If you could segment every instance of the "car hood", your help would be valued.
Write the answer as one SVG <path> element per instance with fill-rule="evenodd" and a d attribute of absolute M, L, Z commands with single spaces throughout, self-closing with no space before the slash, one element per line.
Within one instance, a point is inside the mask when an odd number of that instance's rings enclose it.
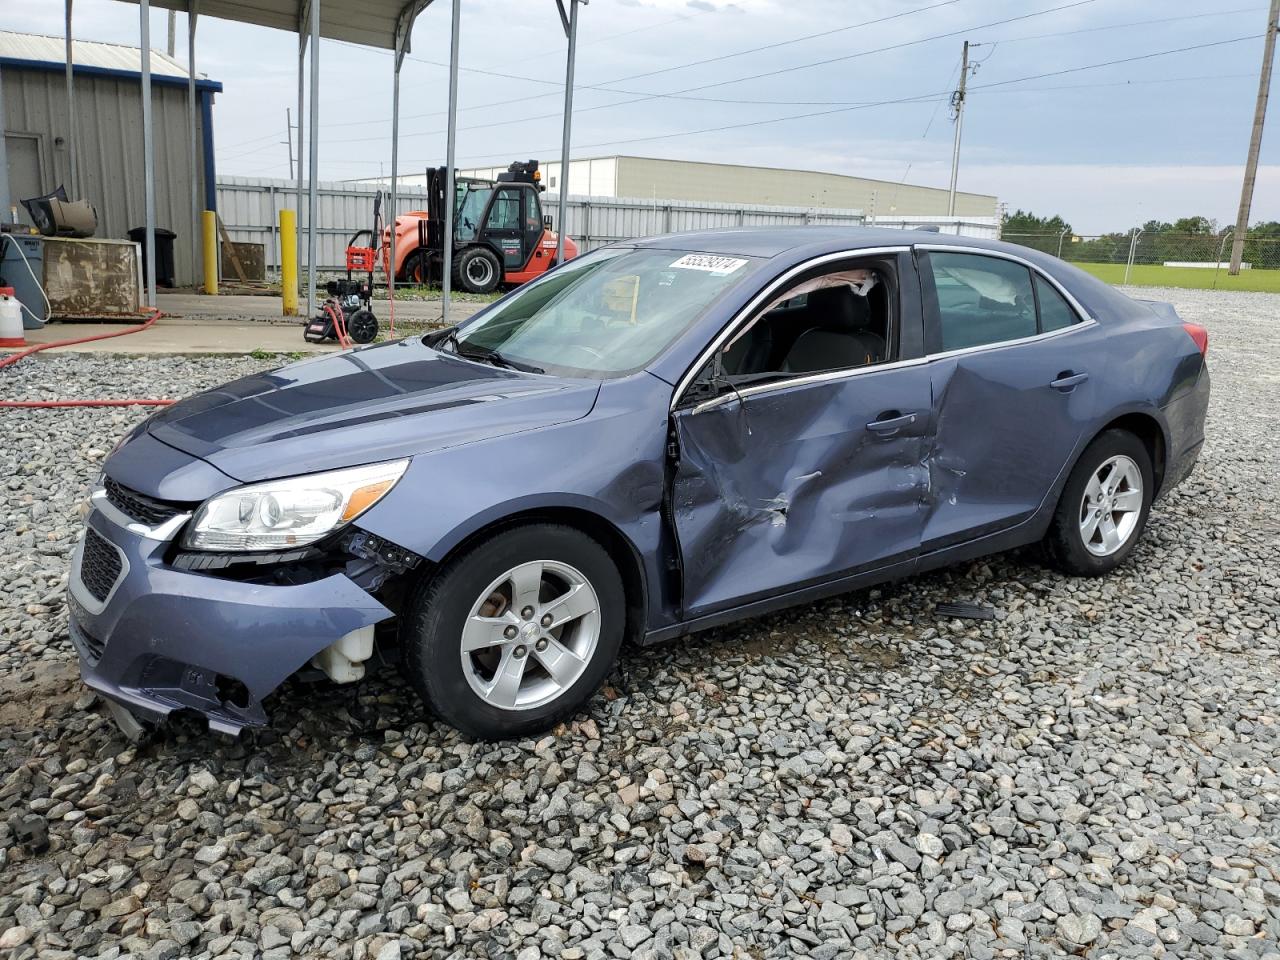
<path fill-rule="evenodd" d="M 528 374 L 469 361 L 425 347 L 417 337 L 308 360 L 237 380 L 167 407 L 148 422 L 147 431 L 163 443 L 204 460 L 234 479 L 249 482 L 407 456 L 583 418 L 591 410 L 599 389 L 598 382 Z"/>

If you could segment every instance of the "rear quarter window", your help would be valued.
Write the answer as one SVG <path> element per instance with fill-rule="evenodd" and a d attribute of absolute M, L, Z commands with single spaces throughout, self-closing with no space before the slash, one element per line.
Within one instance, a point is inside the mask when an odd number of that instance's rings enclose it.
<path fill-rule="evenodd" d="M 1053 285 L 1037 275 L 1034 280 L 1040 315 L 1040 326 L 1042 333 L 1066 328 L 1078 322 L 1081 319 Z"/>

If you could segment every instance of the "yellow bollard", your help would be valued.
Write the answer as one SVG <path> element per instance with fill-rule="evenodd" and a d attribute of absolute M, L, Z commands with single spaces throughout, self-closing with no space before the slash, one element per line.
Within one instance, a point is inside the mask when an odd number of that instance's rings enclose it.
<path fill-rule="evenodd" d="M 283 315 L 288 316 L 298 316 L 298 274 L 296 213 L 293 209 L 280 209 L 279 218 L 281 265 L 281 282 L 283 306 Z"/>
<path fill-rule="evenodd" d="M 204 290 L 205 294 L 218 295 L 218 251 L 216 213 L 206 209 L 202 215 Z"/>

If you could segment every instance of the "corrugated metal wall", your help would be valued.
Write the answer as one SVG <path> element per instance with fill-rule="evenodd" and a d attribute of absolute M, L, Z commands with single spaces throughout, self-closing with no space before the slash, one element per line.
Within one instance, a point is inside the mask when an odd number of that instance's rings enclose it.
<path fill-rule="evenodd" d="M 217 190 L 218 209 L 231 239 L 265 244 L 265 261 L 269 269 L 279 269 L 278 214 L 281 209 L 297 207 L 296 182 L 266 178 L 226 177 L 218 179 Z M 317 261 L 320 269 L 339 269 L 344 267 L 347 242 L 357 230 L 371 229 L 376 186 L 338 182 L 321 182 L 318 186 L 318 214 Z M 426 191 L 422 188 L 401 186 L 397 200 L 398 212 L 403 213 L 426 208 Z M 297 219 L 300 230 L 306 227 L 307 199 L 305 195 Z M 306 266 L 306 241 L 299 243 L 300 268 Z M 388 202 L 384 194 L 383 220 L 390 220 Z"/>
<path fill-rule="evenodd" d="M 619 196 L 646 197 L 654 193 L 680 199 L 735 203 L 748 200 L 765 204 L 861 209 L 869 214 L 896 216 L 936 216 L 947 211 L 948 190 L 829 173 L 755 166 L 619 156 L 616 191 Z M 992 196 L 957 192 L 956 211 L 959 216 L 996 216 L 997 199 Z"/>
<path fill-rule="evenodd" d="M 129 229 L 144 225 L 141 86 L 135 81 L 106 76 L 76 75 L 76 102 L 78 118 L 78 161 L 82 194 L 96 207 L 99 219 L 97 237 L 126 238 Z M 190 221 L 189 147 L 186 87 L 152 85 L 157 226 L 175 230 L 175 271 L 178 284 L 192 283 L 192 232 Z M 64 74 L 4 66 L 3 82 L 6 132 L 38 135 L 45 193 L 70 182 L 66 140 L 70 136 Z M 196 189 L 203 198 L 203 161 L 198 158 Z M 202 119 L 197 111 L 197 143 L 203 143 Z"/>
<path fill-rule="evenodd" d="M 861 224 L 864 218 L 858 210 L 811 209 L 643 199 L 622 199 L 584 196 L 570 198 L 568 208 L 569 233 L 584 251 L 619 240 L 677 231 L 743 226 L 811 224 Z M 278 268 L 278 210 L 295 205 L 294 183 L 276 179 L 227 177 L 218 181 L 218 207 L 233 240 L 262 243 L 266 246 L 266 261 L 270 269 Z M 319 190 L 318 241 L 318 267 L 332 271 L 343 267 L 346 242 L 355 230 L 368 228 L 376 186 L 347 183 L 321 183 Z M 425 207 L 425 190 L 402 186 L 398 206 L 401 213 Z M 544 212 L 555 215 L 558 196 L 550 191 L 542 196 Z M 305 244 L 300 244 L 300 257 L 305 260 Z M 305 216 L 299 215 L 300 227 L 305 224 Z"/>
<path fill-rule="evenodd" d="M 859 225 L 868 222 L 860 210 L 792 207 L 636 198 L 626 199 L 592 196 L 571 196 L 567 210 L 569 234 L 584 251 L 616 241 L 673 232 L 741 226 L 802 225 Z M 265 244 L 265 261 L 269 269 L 279 269 L 278 210 L 296 205 L 295 183 L 279 179 L 228 177 L 218 180 L 218 208 L 233 240 Z M 346 242 L 356 230 L 369 228 L 376 185 L 330 182 L 319 185 L 318 267 L 326 271 L 343 269 Z M 938 225 L 940 233 L 993 238 L 999 235 L 995 217 L 920 217 L 876 217 L 876 226 L 908 228 L 925 225 Z M 425 208 L 425 190 L 402 186 L 397 204 L 401 213 Z M 544 212 L 555 216 L 558 196 L 550 191 L 542 195 Z M 305 243 L 299 243 L 300 257 L 305 263 Z M 305 227 L 305 197 L 304 214 L 299 216 L 299 227 Z"/>
<path fill-rule="evenodd" d="M 567 211 L 569 234 L 585 251 L 616 241 L 673 232 L 743 226 L 826 224 L 860 225 L 864 220 L 861 211 L 684 201 L 664 199 L 619 198 L 580 196 L 570 198 Z M 544 209 L 553 212 L 559 199 L 553 192 L 543 195 Z"/>

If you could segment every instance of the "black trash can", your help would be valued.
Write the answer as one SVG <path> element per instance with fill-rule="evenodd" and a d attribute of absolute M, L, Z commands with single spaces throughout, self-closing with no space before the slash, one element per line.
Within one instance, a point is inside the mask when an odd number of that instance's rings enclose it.
<path fill-rule="evenodd" d="M 174 275 L 174 241 L 176 233 L 165 228 L 156 227 L 154 231 L 156 263 L 155 273 L 157 286 L 172 288 L 175 284 Z M 146 227 L 132 228 L 128 233 L 129 239 L 142 245 L 142 258 L 144 283 L 147 269 L 146 256 Z"/>

